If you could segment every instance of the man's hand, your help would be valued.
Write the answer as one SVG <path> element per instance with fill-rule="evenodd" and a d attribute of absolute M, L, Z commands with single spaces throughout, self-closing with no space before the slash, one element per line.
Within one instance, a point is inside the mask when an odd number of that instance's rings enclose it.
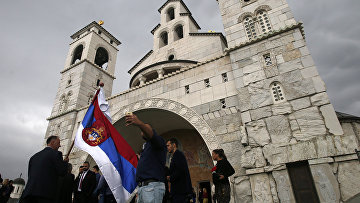
<path fill-rule="evenodd" d="M 225 178 L 224 175 L 220 175 L 219 178 L 221 180 Z"/>
<path fill-rule="evenodd" d="M 132 115 L 126 115 L 125 120 L 126 124 L 124 125 L 128 126 L 133 125 L 139 126 L 145 124 L 140 120 L 139 120 L 137 116 L 134 114 L 130 114 Z"/>
<path fill-rule="evenodd" d="M 167 176 L 167 180 L 170 181 L 170 176 Z"/>
<path fill-rule="evenodd" d="M 148 124 L 146 124 L 139 119 L 135 114 L 129 114 L 125 116 L 125 125 L 127 126 L 134 125 L 140 128 L 140 129 L 143 133 L 143 135 L 147 140 L 151 139 L 153 135 L 153 131 L 152 127 Z"/>

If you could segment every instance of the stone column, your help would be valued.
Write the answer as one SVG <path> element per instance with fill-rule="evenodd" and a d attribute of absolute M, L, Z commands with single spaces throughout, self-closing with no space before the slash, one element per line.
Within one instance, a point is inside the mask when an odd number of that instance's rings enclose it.
<path fill-rule="evenodd" d="M 142 75 L 139 79 L 140 83 L 140 86 L 144 85 L 146 80 L 146 77 Z"/>
<path fill-rule="evenodd" d="M 158 77 L 158 78 L 162 78 L 164 75 L 164 70 L 163 69 L 159 69 L 158 71 L 157 69 Z"/>

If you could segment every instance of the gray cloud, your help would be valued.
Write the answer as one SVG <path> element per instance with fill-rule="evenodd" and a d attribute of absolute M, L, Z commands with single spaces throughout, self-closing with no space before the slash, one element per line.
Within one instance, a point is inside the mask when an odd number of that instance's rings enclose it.
<path fill-rule="evenodd" d="M 153 38 L 150 32 L 159 22 L 160 18 L 157 10 L 165 0 L 127 1 L 110 0 L 102 2 L 95 2 L 83 0 L 73 1 L 21 0 L 3 1 L 0 8 L 0 22 L 2 26 L 0 33 L 0 39 L 1 47 L 0 52 L 1 90 L 2 98 L 0 102 L 0 128 L 2 132 L 0 146 L 0 172 L 4 177 L 15 178 L 21 173 L 26 173 L 28 160 L 30 156 L 42 148 L 47 124 L 46 118 L 50 115 L 60 77 L 60 72 L 63 68 L 68 49 L 71 40 L 69 36 L 93 21 L 101 19 L 105 21 L 104 27 L 123 43 L 119 48 L 115 75 L 117 79 L 114 83 L 114 94 L 127 89 L 130 78 L 127 71 L 152 48 Z M 339 1 L 335 0 L 320 1 L 308 0 L 289 0 L 290 6 L 297 20 L 304 21 L 307 42 L 321 76 L 327 84 L 329 95 L 336 109 L 351 114 L 360 115 L 360 95 L 358 91 L 360 74 L 358 61 L 360 42 L 359 32 L 360 26 L 358 25 L 360 2 L 356 0 Z M 215 0 L 184 0 L 204 33 L 210 30 L 223 31 L 220 14 Z"/>

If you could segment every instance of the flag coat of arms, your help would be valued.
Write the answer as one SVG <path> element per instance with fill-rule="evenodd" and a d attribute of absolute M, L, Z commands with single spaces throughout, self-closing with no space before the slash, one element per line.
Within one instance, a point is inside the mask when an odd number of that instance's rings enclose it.
<path fill-rule="evenodd" d="M 129 198 L 136 187 L 136 178 L 137 158 L 135 153 L 131 147 L 119 133 L 111 123 L 110 115 L 108 109 L 108 104 L 105 100 L 102 87 L 97 92 L 83 120 L 78 129 L 75 140 L 75 145 L 80 149 L 90 154 L 99 167 L 115 198 L 118 203 L 125 203 Z"/>

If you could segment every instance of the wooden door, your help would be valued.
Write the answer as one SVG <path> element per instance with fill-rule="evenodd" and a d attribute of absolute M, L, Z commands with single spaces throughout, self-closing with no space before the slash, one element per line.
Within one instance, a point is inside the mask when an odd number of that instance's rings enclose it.
<path fill-rule="evenodd" d="M 317 194 L 313 179 L 308 162 L 306 161 L 300 161 L 302 162 L 289 163 L 287 166 L 288 171 L 292 186 L 295 197 L 297 203 L 318 203 L 320 202 Z"/>

